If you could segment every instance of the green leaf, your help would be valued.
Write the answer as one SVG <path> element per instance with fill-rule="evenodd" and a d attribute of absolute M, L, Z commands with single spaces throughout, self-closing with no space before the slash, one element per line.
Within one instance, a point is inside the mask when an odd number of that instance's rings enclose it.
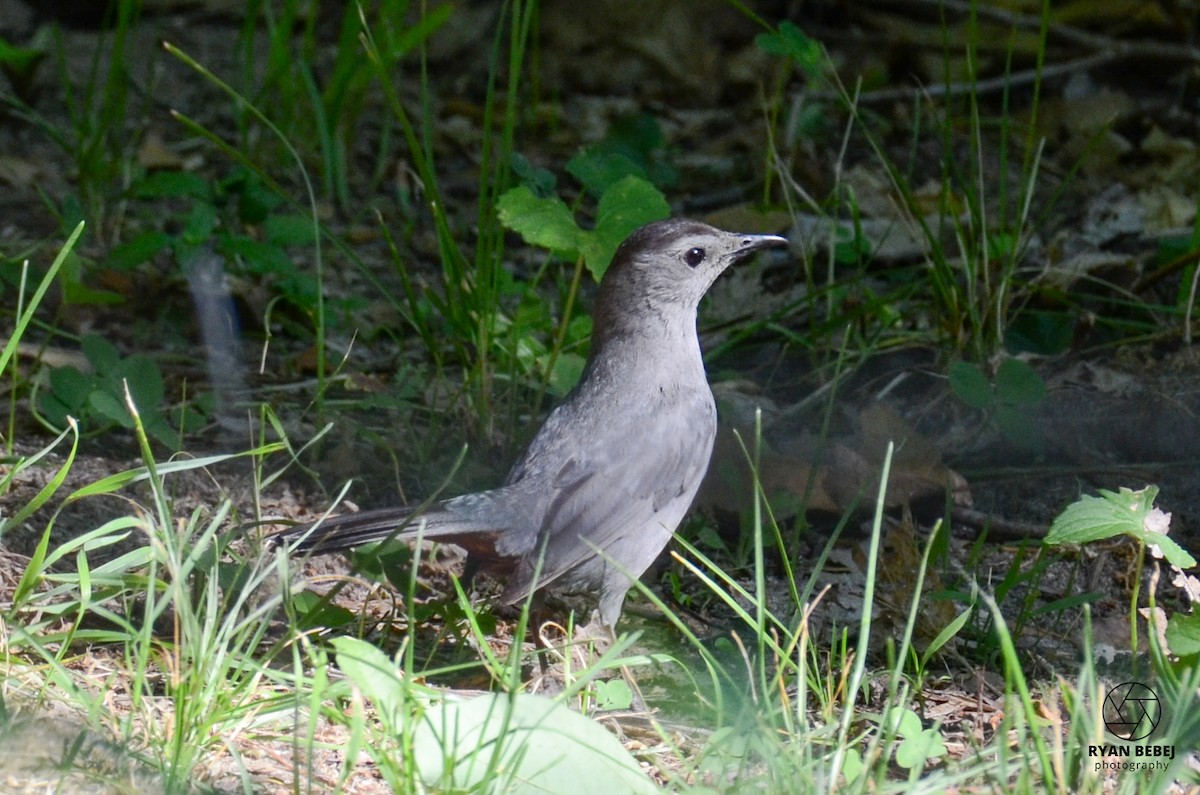
<path fill-rule="evenodd" d="M 169 245 L 171 239 L 165 232 L 150 230 L 141 233 L 125 243 L 112 249 L 105 258 L 104 262 L 106 266 L 115 270 L 125 271 L 147 262 Z"/>
<path fill-rule="evenodd" d="M 172 451 L 179 451 L 182 447 L 182 438 L 180 433 L 172 426 L 164 415 L 160 413 L 153 413 L 149 414 L 141 413 L 144 428 L 148 434 Z"/>
<path fill-rule="evenodd" d="M 927 760 L 939 758 L 947 754 L 947 749 L 941 736 L 937 730 L 930 728 L 921 731 L 903 740 L 897 748 L 895 755 L 896 763 L 903 768 L 918 771 L 922 770 Z"/>
<path fill-rule="evenodd" d="M 528 187 L 521 185 L 508 190 L 497 199 L 496 207 L 501 223 L 507 228 L 519 234 L 529 244 L 548 249 L 569 259 L 575 259 L 583 246 L 585 235 L 576 223 L 570 210 L 562 200 L 556 197 L 538 198 Z"/>
<path fill-rule="evenodd" d="M 94 379 L 71 365 L 53 369 L 50 374 L 50 384 L 54 395 L 69 412 L 77 412 L 85 403 L 88 395 L 94 387 Z"/>
<path fill-rule="evenodd" d="M 65 252 L 59 272 L 59 282 L 65 303 L 77 305 L 110 305 L 122 303 L 124 299 L 123 295 L 110 291 L 91 288 L 84 281 L 85 267 L 93 263 L 89 260 L 85 260 L 72 250 Z"/>
<path fill-rule="evenodd" d="M 134 185 L 134 196 L 138 198 L 149 198 L 188 197 L 208 201 L 212 199 L 212 190 L 210 184 L 195 173 L 178 171 L 156 171 Z"/>
<path fill-rule="evenodd" d="M 266 218 L 264 225 L 265 238 L 267 242 L 280 246 L 296 245 L 301 246 L 309 246 L 314 244 L 316 240 L 316 230 L 311 216 L 302 214 L 273 214 Z"/>
<path fill-rule="evenodd" d="M 395 729 L 406 719 L 405 693 L 394 662 L 380 650 L 372 645 L 356 638 L 338 637 L 330 641 L 337 654 L 337 665 L 364 695 L 373 701 L 386 725 Z"/>
<path fill-rule="evenodd" d="M 270 212 L 283 203 L 283 198 L 265 186 L 255 173 L 247 169 L 240 167 L 233 170 L 230 177 L 222 183 L 226 189 L 237 197 L 238 205 L 238 219 L 244 223 L 253 225 L 263 223 Z"/>
<path fill-rule="evenodd" d="M 117 379 L 127 381 L 135 404 L 142 415 L 156 413 L 165 398 L 165 389 L 161 373 L 155 361 L 145 354 L 134 354 L 121 361 L 114 374 Z"/>
<path fill-rule="evenodd" d="M 425 785 L 438 791 L 567 792 L 577 795 L 608 795 L 615 792 L 650 795 L 659 791 L 617 739 L 602 726 L 567 707 L 544 698 L 525 694 L 488 694 L 464 701 L 447 701 L 433 706 L 425 712 L 413 735 L 413 751 L 418 772 Z"/>
<path fill-rule="evenodd" d="M 594 148 L 581 152 L 568 161 L 565 167 L 566 171 L 576 177 L 586 190 L 596 196 L 601 196 L 615 183 L 628 176 L 633 176 L 646 179 L 647 171 L 626 155 L 619 152 L 605 151 Z"/>
<path fill-rule="evenodd" d="M 1082 543 L 1110 538 L 1122 534 L 1133 534 L 1141 529 L 1141 520 L 1129 507 L 1108 499 L 1086 495 L 1067 507 L 1053 522 L 1046 536 L 1046 542 L 1051 544 Z"/>
<path fill-rule="evenodd" d="M 632 689 L 623 677 L 619 677 L 606 681 L 596 681 L 596 696 L 597 708 L 601 710 L 625 710 L 630 708 L 634 701 Z"/>
<path fill-rule="evenodd" d="M 1026 406 L 1038 404 L 1044 401 L 1046 394 L 1045 382 L 1025 361 L 1015 358 L 1006 358 L 998 367 L 996 378 L 996 396 L 998 400 L 1018 406 Z"/>
<path fill-rule="evenodd" d="M 1044 436 L 1035 416 L 1030 413 L 1027 408 L 1014 403 L 1000 402 L 994 406 L 994 418 L 1004 437 L 1011 442 L 1029 451 L 1040 452 L 1044 445 Z"/>
<path fill-rule="evenodd" d="M 270 243 L 239 236 L 232 236 L 223 240 L 219 247 L 220 252 L 228 257 L 237 259 L 244 267 L 246 272 L 259 275 L 271 275 L 290 276 L 294 274 L 295 269 L 292 262 L 283 249 Z"/>
<path fill-rule="evenodd" d="M 110 392 L 98 390 L 89 394 L 87 405 L 91 413 L 95 417 L 101 418 L 128 428 L 133 426 L 133 421 L 126 405 Z"/>
<path fill-rule="evenodd" d="M 586 360 L 582 355 L 565 352 L 559 354 L 554 364 L 549 380 L 549 387 L 556 397 L 565 396 L 578 382 L 582 375 Z"/>
<path fill-rule="evenodd" d="M 599 200 L 595 230 L 586 244 L 583 252 L 586 266 L 597 282 L 601 280 L 621 242 L 637 229 L 645 224 L 668 217 L 670 213 L 670 207 L 662 193 L 647 180 L 628 175 L 610 187 Z"/>
<path fill-rule="evenodd" d="M 37 49 L 25 48 L 10 44 L 4 39 L 0 37 L 0 64 L 17 74 L 28 73 L 45 57 L 45 53 Z"/>
<path fill-rule="evenodd" d="M 961 360 L 957 360 L 950 363 L 948 373 L 950 386 L 955 395 L 967 405 L 974 409 L 984 410 L 990 407 L 994 401 L 994 396 L 991 384 L 983 373 L 980 367 Z"/>
<path fill-rule="evenodd" d="M 96 372 L 101 375 L 106 375 L 115 371 L 120 363 L 120 356 L 115 346 L 102 336 L 90 334 L 84 336 L 81 342 L 82 351 Z"/>
<path fill-rule="evenodd" d="M 820 72 L 820 66 L 824 59 L 820 44 L 806 35 L 792 21 L 783 21 L 775 32 L 759 34 L 755 40 L 756 45 L 765 53 L 788 58 L 795 62 L 810 78 L 818 76 Z"/>
<path fill-rule="evenodd" d="M 1101 497 L 1085 496 L 1069 506 L 1054 520 L 1046 536 L 1047 544 L 1082 543 L 1110 538 L 1120 534 L 1130 535 L 1143 543 L 1157 545 L 1168 562 L 1181 568 L 1189 568 L 1196 565 L 1195 559 L 1164 532 L 1147 529 L 1147 519 L 1151 514 L 1158 491 L 1157 486 L 1149 485 L 1137 492 L 1124 487 L 1117 493 L 1101 489 Z M 1161 523 L 1165 524 L 1165 515 L 1155 512 Z"/>
<path fill-rule="evenodd" d="M 184 228 L 179 238 L 184 244 L 193 245 L 198 245 L 208 242 L 211 238 L 219 222 L 216 207 L 206 202 L 199 202 L 192 207 L 184 221 Z"/>
<path fill-rule="evenodd" d="M 1167 640 L 1171 653 L 1183 657 L 1200 655 L 1200 613 L 1185 614 L 1181 613 L 1176 613 L 1169 618 L 1165 632 Z"/>
<path fill-rule="evenodd" d="M 536 166 L 520 153 L 513 153 L 510 159 L 510 168 L 521 184 L 529 188 L 537 197 L 542 198 L 553 196 L 557 181 L 553 172 L 547 169 Z"/>

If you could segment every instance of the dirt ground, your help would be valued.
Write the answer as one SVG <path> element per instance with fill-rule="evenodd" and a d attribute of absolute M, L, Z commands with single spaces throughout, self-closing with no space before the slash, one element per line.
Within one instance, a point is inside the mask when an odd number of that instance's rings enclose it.
<path fill-rule="evenodd" d="M 1175 308 L 1190 288 L 1196 253 L 1164 258 L 1165 243 L 1192 234 L 1200 182 L 1200 61 L 1194 16 L 1146 15 L 1125 24 L 1098 18 L 1053 28 L 1036 132 L 1044 137 L 1022 275 L 1040 288 L 1022 300 L 1030 311 L 1070 317 L 1059 351 L 1020 353 L 1046 384 L 1044 399 L 1022 407 L 1018 434 L 957 398 L 946 377 L 949 354 L 923 343 L 874 345 L 879 329 L 822 330 L 799 259 L 826 267 L 833 234 L 830 216 L 806 206 L 791 214 L 755 212 L 769 152 L 760 98 L 771 61 L 753 42 L 759 29 L 724 3 L 657 0 L 647 26 L 621 3 L 544 4 L 538 66 L 546 122 L 532 124 L 519 149 L 534 162 L 561 173 L 562 163 L 628 113 L 647 112 L 659 120 L 679 179 L 670 194 L 674 211 L 725 225 L 772 223 L 793 242 L 792 256 L 761 262 L 718 283 L 701 317 L 706 348 L 722 350 L 744 318 L 776 316 L 785 334 L 763 329 L 708 363 L 722 410 L 723 434 L 699 507 L 734 547 L 746 507 L 741 455 L 731 431 L 752 435 L 754 409 L 763 410 L 764 480 L 782 505 L 805 504 L 812 524 L 789 551 L 794 569 L 806 577 L 837 517 L 874 484 L 886 440 L 898 442 L 887 545 L 883 603 L 877 616 L 882 636 L 905 619 L 917 551 L 935 520 L 951 511 L 950 559 L 925 590 L 958 589 L 970 574 L 987 583 L 1036 562 L 1032 546 L 1059 512 L 1082 494 L 1155 484 L 1179 545 L 1200 553 L 1200 356 Z M 1023 197 L 1022 176 L 991 139 L 974 154 L 966 129 L 945 142 L 934 129 L 913 135 L 914 113 L 947 75 L 926 3 L 760 3 L 754 9 L 771 21 L 789 16 L 825 46 L 847 87 L 862 76 L 861 112 L 879 122 L 881 148 L 933 207 L 942 202 L 942 164 L 976 159 L 991 204 L 1003 185 Z M 534 421 L 470 430 L 459 406 L 432 395 L 426 407 L 452 417 L 416 435 L 385 408 L 355 415 L 304 474 L 264 496 L 270 513 L 284 519 L 309 518 L 345 478 L 361 478 L 351 498 L 364 507 L 424 494 L 439 484 L 465 441 L 473 454 L 452 485 L 466 489 L 496 481 Z M 130 44 L 131 146 L 138 167 L 176 169 L 216 179 L 230 164 L 170 118 L 175 109 L 226 135 L 234 128 L 228 97 L 162 51 L 161 40 L 173 42 L 219 76 L 232 75 L 241 20 L 228 4 L 175 4 L 148 9 Z M 71 130 L 73 109 L 63 86 L 86 82 L 103 29 L 86 22 L 61 28 L 63 64 L 47 60 L 28 84 L 1 86 L 38 116 L 11 104 L 0 120 L 0 267 L 12 270 L 27 251 L 42 266 L 55 254 L 80 175 L 51 130 Z M 781 106 L 797 125 L 813 107 L 825 108 L 817 136 L 799 137 L 783 151 L 789 176 L 824 208 L 850 195 L 876 257 L 834 300 L 865 306 L 904 279 L 924 279 L 928 242 L 903 229 L 912 221 L 870 140 L 853 132 L 835 96 L 792 80 Z M 32 380 L 47 361 L 76 361 L 72 334 L 101 333 L 125 353 L 148 352 L 161 361 L 170 386 L 206 379 L 187 283 L 171 262 L 159 261 L 128 274 L 98 268 L 88 279 L 121 297 L 118 305 L 74 304 L 51 297 L 52 325 L 28 333 L 21 375 Z M 1136 550 L 1126 541 L 1067 551 L 1002 604 L 1023 629 L 1020 642 L 1042 674 L 1071 669 L 1080 652 L 1080 610 L 1055 611 L 1048 621 L 1028 622 L 1019 616 L 1074 593 L 1090 593 L 1097 640 L 1116 649 L 1127 647 Z M 482 94 L 497 3 L 465 2 L 430 51 L 440 129 L 438 167 L 464 236 L 475 211 Z M 423 214 L 395 202 L 412 170 L 400 151 L 372 181 L 380 104 L 367 107 L 361 151 L 349 153 L 354 211 L 320 208 L 386 285 L 397 283 L 372 213 L 409 230 L 400 243 L 408 260 L 434 280 L 437 253 Z M 261 320 L 272 285 L 240 281 L 235 290 L 247 324 L 245 376 L 255 394 L 279 409 L 293 442 L 312 436 L 307 339 L 277 333 L 261 369 Z M 861 607 L 864 503 L 817 582 L 830 587 L 815 618 L 825 628 L 846 624 Z M 400 331 L 357 339 L 344 368 L 369 389 L 395 389 L 414 347 Z M 116 189 L 101 198 L 107 222 L 92 230 L 81 253 L 98 262 L 111 247 L 163 220 Z M 180 516 L 230 495 L 248 517 L 252 503 L 246 470 L 231 466 L 175 482 Z M 118 432 L 86 441 L 64 492 L 139 463 L 131 438 Z M 79 501 L 55 521 L 56 541 L 92 528 L 129 507 L 122 499 Z M 14 0 L 0 0 L 0 37 L 27 44 L 51 15 Z M 0 495 L 0 511 L 9 515 L 31 500 L 62 460 L 59 450 Z M 363 277 L 333 253 L 327 277 L 332 297 L 370 294 Z M 914 328 L 937 321 L 899 303 L 850 317 Z M 7 562 L 32 553 L 44 525 L 35 520 L 4 535 Z M 17 402 L 16 452 L 30 455 L 50 440 Z M 1018 52 L 1013 115 L 1027 121 L 1033 64 Z M 190 453 L 239 448 L 214 430 L 185 444 Z M 985 89 L 1004 72 L 1003 53 L 988 50 L 979 57 Z M 729 630 L 730 616 L 700 605 L 695 620 L 715 635 Z M 1160 604 L 1186 610 L 1182 596 L 1160 580 Z M 526 272 L 534 258 L 514 241 L 513 271 Z M 997 115 L 1003 91 L 982 91 L 985 112 Z M 857 355 L 834 377 L 842 342 Z M 419 456 L 390 455 L 434 435 Z M 326 38 L 336 35 L 332 14 L 318 26 Z M 295 174 L 279 173 L 281 183 L 300 191 Z M 934 635 L 943 616 L 932 614 L 926 632 Z M 953 662 L 956 674 L 969 676 L 974 666 Z M 971 545 L 986 530 L 982 553 Z"/>

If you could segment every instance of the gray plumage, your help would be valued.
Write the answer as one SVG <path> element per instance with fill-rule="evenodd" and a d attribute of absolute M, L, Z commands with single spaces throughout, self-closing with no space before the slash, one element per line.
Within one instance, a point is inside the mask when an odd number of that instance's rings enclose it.
<path fill-rule="evenodd" d="M 787 243 L 781 236 L 731 234 L 689 219 L 673 219 L 643 226 L 622 243 L 600 285 L 594 317 L 591 352 L 579 384 L 550 415 L 500 488 L 441 501 L 415 518 L 410 507 L 385 508 L 340 516 L 289 529 L 271 538 L 298 553 L 342 550 L 395 537 L 421 537 L 453 543 L 465 549 L 474 567 L 505 579 L 504 602 L 513 603 L 540 589 L 570 604 L 580 599 L 598 607 L 600 621 L 613 628 L 629 588 L 662 551 L 690 505 L 707 469 L 716 430 L 716 411 L 705 373 L 695 326 L 697 303 L 715 279 L 731 264 L 757 250 Z"/>

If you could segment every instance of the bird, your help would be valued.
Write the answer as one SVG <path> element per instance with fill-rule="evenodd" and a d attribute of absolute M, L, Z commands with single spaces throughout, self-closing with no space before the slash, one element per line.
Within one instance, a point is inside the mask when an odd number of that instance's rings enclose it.
<path fill-rule="evenodd" d="M 621 242 L 597 289 L 590 351 L 579 382 L 546 419 L 500 487 L 435 502 L 418 515 L 410 506 L 387 507 L 328 517 L 273 533 L 271 541 L 294 555 L 341 551 L 396 538 L 449 542 L 466 550 L 468 571 L 487 573 L 503 583 L 499 602 L 514 605 L 534 593 L 564 607 L 583 610 L 589 626 L 597 621 L 612 636 L 628 590 L 663 551 L 688 510 L 708 468 L 717 428 L 716 406 L 707 378 L 697 331 L 697 307 L 704 293 L 729 266 L 764 248 L 788 245 L 785 236 L 730 233 L 687 218 L 673 218 L 644 225 Z"/>

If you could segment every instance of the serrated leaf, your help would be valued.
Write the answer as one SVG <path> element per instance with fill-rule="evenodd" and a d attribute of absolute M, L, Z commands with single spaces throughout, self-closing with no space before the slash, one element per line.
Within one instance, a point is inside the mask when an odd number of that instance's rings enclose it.
<path fill-rule="evenodd" d="M 1196 560 L 1165 533 L 1148 530 L 1146 526 L 1147 517 L 1153 509 L 1158 490 L 1157 486 L 1149 485 L 1137 491 L 1122 487 L 1117 493 L 1101 489 L 1101 497 L 1085 496 L 1065 509 L 1053 522 L 1046 536 L 1046 543 L 1082 543 L 1109 538 L 1119 534 L 1129 535 L 1144 543 L 1157 545 L 1169 563 L 1185 568 L 1196 565 Z"/>
<path fill-rule="evenodd" d="M 948 370 L 949 384 L 955 395 L 967 405 L 972 408 L 983 410 L 991 406 L 994 401 L 994 393 L 990 383 L 979 367 L 961 360 L 957 360 L 950 363 Z"/>
<path fill-rule="evenodd" d="M 584 233 L 576 223 L 570 209 L 557 197 L 540 198 L 524 185 L 511 188 L 499 197 L 496 204 L 498 216 L 505 227 L 519 234 L 529 244 L 548 249 L 569 259 L 577 258 L 584 243 Z"/>

